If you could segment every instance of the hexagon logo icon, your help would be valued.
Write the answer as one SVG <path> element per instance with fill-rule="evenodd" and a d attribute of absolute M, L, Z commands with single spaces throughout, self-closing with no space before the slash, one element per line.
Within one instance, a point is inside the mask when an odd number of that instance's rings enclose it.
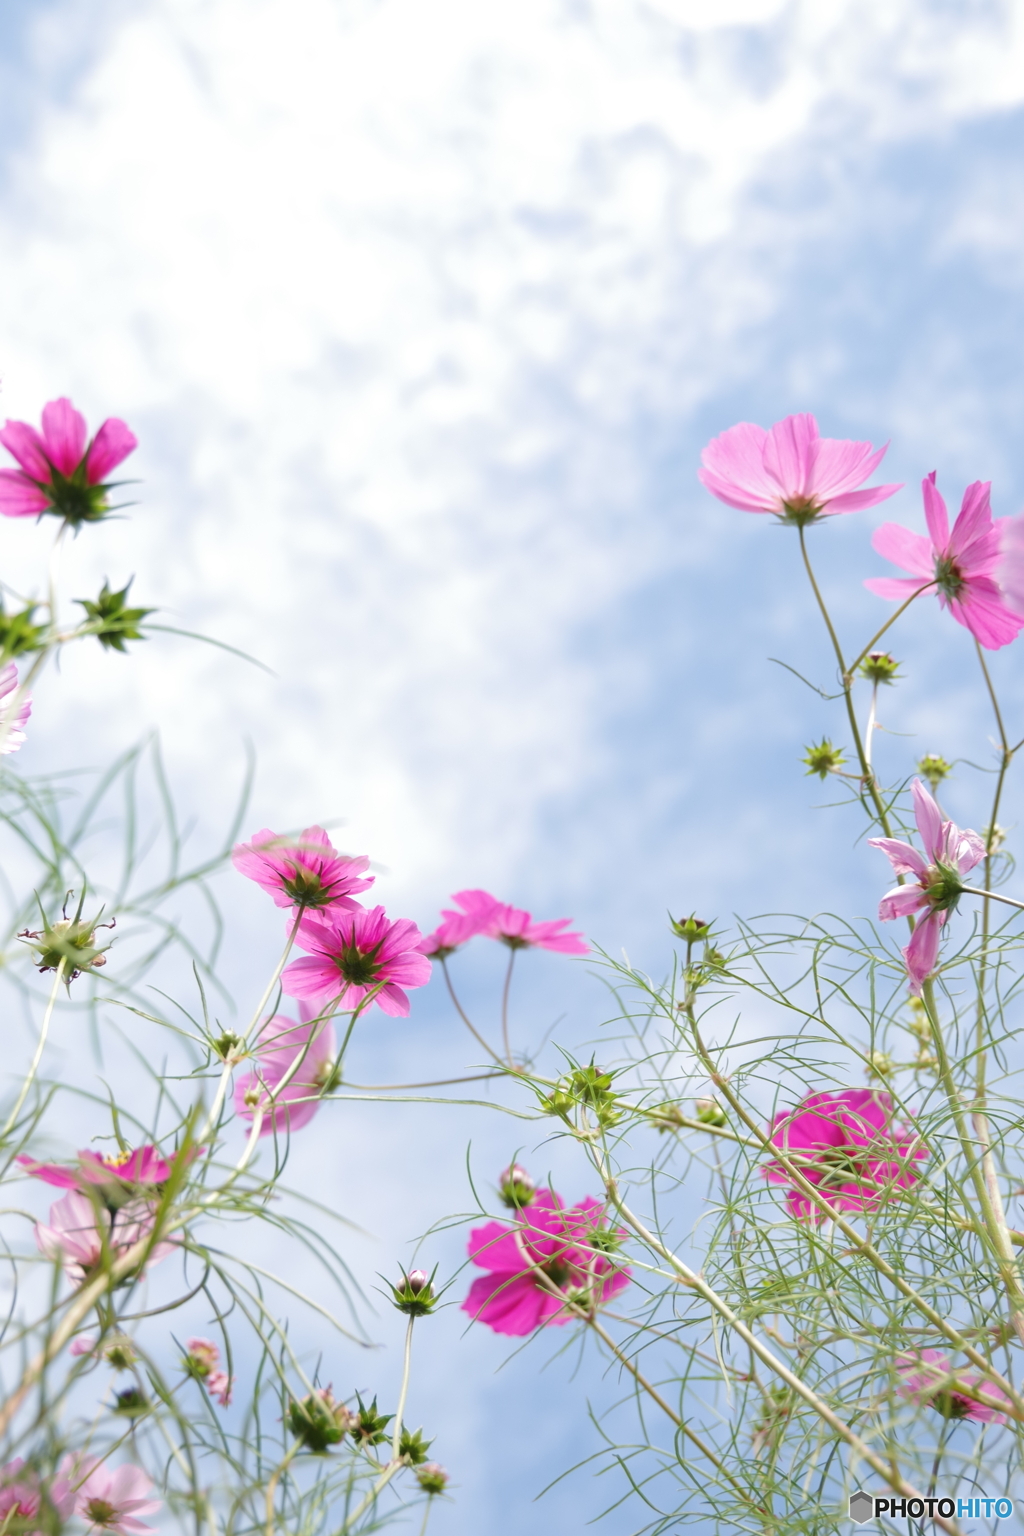
<path fill-rule="evenodd" d="M 849 1516 L 856 1524 L 861 1525 L 872 1519 L 874 1514 L 874 1500 L 872 1495 L 864 1491 L 858 1490 L 850 1495 L 849 1502 Z"/>

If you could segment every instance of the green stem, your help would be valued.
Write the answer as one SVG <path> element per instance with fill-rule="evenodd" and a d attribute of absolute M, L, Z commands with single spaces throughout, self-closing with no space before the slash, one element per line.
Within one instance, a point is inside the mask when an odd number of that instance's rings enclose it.
<path fill-rule="evenodd" d="M 410 1315 L 406 1332 L 403 1373 L 398 1404 L 395 1416 L 395 1424 L 392 1441 L 392 1459 L 398 1461 L 403 1420 L 410 1378 L 413 1329 L 415 1319 L 414 1315 Z"/>
<path fill-rule="evenodd" d="M 861 772 L 863 784 L 870 796 L 875 810 L 875 817 L 886 836 L 892 835 L 888 814 L 880 795 L 875 777 L 863 745 L 852 699 L 852 673 L 847 669 L 837 635 L 812 569 L 807 550 L 804 527 L 799 527 L 799 535 L 801 552 L 806 572 L 836 655 L 850 727 Z"/>
<path fill-rule="evenodd" d="M 909 597 L 896 609 L 868 643 L 850 666 L 849 671 L 851 676 L 855 674 L 859 666 L 873 649 L 877 643 L 886 632 L 902 615 L 913 602 L 923 593 L 936 585 L 935 579 L 923 585 Z"/>
<path fill-rule="evenodd" d="M 60 984 L 62 980 L 67 962 L 65 957 L 61 957 L 58 965 L 42 1022 L 37 1046 L 30 1068 L 15 1104 L 0 1135 L 0 1141 L 4 1141 L 16 1122 L 38 1070 L 47 1038 Z"/>

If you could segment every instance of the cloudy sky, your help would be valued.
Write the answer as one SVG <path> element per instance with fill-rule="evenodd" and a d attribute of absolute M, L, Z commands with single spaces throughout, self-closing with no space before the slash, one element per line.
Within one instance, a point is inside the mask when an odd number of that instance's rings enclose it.
<path fill-rule="evenodd" d="M 826 434 L 892 442 L 884 473 L 909 488 L 884 508 L 814 531 L 815 552 L 845 633 L 865 639 L 885 609 L 859 583 L 882 568 L 868 535 L 887 516 L 920 526 L 919 479 L 933 467 L 956 504 L 967 480 L 992 478 L 997 513 L 1024 505 L 1022 326 L 1024 319 L 1024 6 L 1019 0 L 518 0 L 8 0 L 0 13 L 0 412 L 34 420 L 45 400 L 68 393 L 94 421 L 121 414 L 141 437 L 132 521 L 86 531 L 67 558 L 70 596 L 135 574 L 138 599 L 260 657 L 273 677 L 211 649 L 155 638 L 133 660 L 82 653 L 40 690 L 25 769 L 99 761 L 156 726 L 181 800 L 209 839 L 227 819 L 250 738 L 259 757 L 252 826 L 345 821 L 344 842 L 379 861 L 383 899 L 427 925 L 450 890 L 481 884 L 545 917 L 572 914 L 597 942 L 656 971 L 668 963 L 664 910 L 869 910 L 881 880 L 850 816 L 813 810 L 825 796 L 798 766 L 804 742 L 842 725 L 769 655 L 829 685 L 832 672 L 784 531 L 711 501 L 694 478 L 702 443 L 732 423 L 813 410 Z M 436 1523 L 442 1531 L 521 1529 L 533 1491 L 593 1442 L 564 1426 L 572 1396 L 564 1361 L 546 1371 L 543 1427 L 516 1451 L 531 1477 L 512 1475 L 509 1422 L 528 1423 L 539 1358 L 492 1378 L 503 1352 L 475 1336 L 464 1343 L 466 1404 L 443 1388 L 459 1432 L 461 1501 Z M 881 763 L 897 776 L 925 749 L 990 762 L 967 638 L 931 605 L 909 620 L 895 647 L 907 666 Z M 460 1153 L 424 1111 L 393 1122 L 382 1164 L 387 1210 L 354 1189 L 356 1213 L 399 1241 L 467 1201 Z M 366 1072 L 426 1067 L 454 1051 L 442 1002 L 429 996 L 405 1034 L 365 1046 Z M 538 964 L 527 995 L 579 1041 L 600 1022 L 600 995 L 584 975 Z M 260 907 L 241 899 L 227 957 L 233 984 L 253 990 L 251 955 L 273 932 Z M 417 1134 L 437 1150 L 430 1208 L 401 1206 L 403 1157 Z M 6 527 L 4 578 L 25 591 L 38 582 L 39 528 Z M 612 1499 L 579 1479 L 550 1496 L 545 1519 L 591 1515 Z M 964 767 L 948 799 L 967 822 L 981 822 L 979 777 Z M 1012 715 L 1024 720 L 1021 668 L 1011 652 L 994 662 Z M 500 1159 L 507 1129 L 475 1128 L 478 1144 Z M 321 1115 L 315 1166 L 337 1166 Z M 603 1528 L 631 1532 L 636 1517 L 620 1509 Z M 464 1426 L 486 1425 L 488 1450 Z"/>

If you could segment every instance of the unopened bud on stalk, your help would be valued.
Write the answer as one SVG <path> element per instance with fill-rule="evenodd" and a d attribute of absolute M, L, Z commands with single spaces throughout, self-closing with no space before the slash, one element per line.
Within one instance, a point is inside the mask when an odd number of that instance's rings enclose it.
<path fill-rule="evenodd" d="M 349 1430 L 355 1430 L 359 1422 L 358 1415 L 354 1414 L 343 1404 L 335 1401 L 332 1391 L 329 1387 L 315 1390 L 302 1400 L 293 1399 L 288 1410 L 288 1423 L 292 1432 L 305 1448 L 315 1454 L 326 1454 L 332 1445 L 338 1444 Z"/>
<path fill-rule="evenodd" d="M 536 1186 L 527 1170 L 515 1162 L 499 1175 L 499 1194 L 504 1204 L 513 1209 L 520 1209 L 530 1204 L 536 1192 Z"/>
<path fill-rule="evenodd" d="M 424 1270 L 417 1269 L 405 1275 L 399 1285 L 392 1285 L 394 1304 L 398 1310 L 412 1317 L 418 1317 L 430 1313 L 433 1309 L 436 1297 L 430 1278 Z"/>
<path fill-rule="evenodd" d="M 99 924 L 99 913 L 95 919 L 87 920 L 62 918 L 51 925 L 46 923 L 42 931 L 24 930 L 18 935 L 36 951 L 36 964 L 41 972 L 56 971 L 64 961 L 63 980 L 68 984 L 85 971 L 94 970 L 105 965 L 105 952 L 110 946 L 99 947 L 94 943 L 98 927 L 114 928 L 114 920 L 106 924 Z"/>
<path fill-rule="evenodd" d="M 420 1488 L 429 1495 L 435 1495 L 443 1492 L 449 1480 L 449 1475 L 439 1463 L 429 1462 L 419 1466 L 416 1475 Z"/>
<path fill-rule="evenodd" d="M 399 1457 L 407 1460 L 411 1466 L 419 1466 L 425 1463 L 430 1446 L 433 1442 L 424 1439 L 422 1429 L 414 1431 L 403 1429 L 399 1443 Z"/>
<path fill-rule="evenodd" d="M 841 749 L 836 748 L 828 738 L 823 738 L 820 744 L 807 746 L 802 762 L 806 763 L 808 775 L 816 774 L 824 781 L 828 774 L 838 772 L 843 766 L 845 762 Z"/>
<path fill-rule="evenodd" d="M 357 1397 L 358 1409 L 351 1431 L 353 1438 L 366 1447 L 382 1443 L 386 1437 L 387 1426 L 391 1421 L 394 1415 L 383 1415 L 378 1412 L 376 1395 L 369 1406 L 364 1405 L 361 1398 Z"/>
<path fill-rule="evenodd" d="M 715 1127 L 724 1127 L 727 1123 L 727 1117 L 720 1103 L 714 1097 L 702 1097 L 695 1100 L 696 1118 L 703 1124 Z"/>
<path fill-rule="evenodd" d="M 113 1412 L 128 1417 L 137 1417 L 147 1412 L 150 1405 L 141 1389 L 137 1387 L 131 1387 L 121 1391 L 116 1394 Z"/>
<path fill-rule="evenodd" d="M 670 921 L 672 932 L 678 937 L 689 944 L 700 941 L 706 940 L 710 933 L 711 921 L 699 919 L 694 915 L 684 919 L 673 919 L 670 913 Z"/>
<path fill-rule="evenodd" d="M 952 767 L 942 756 L 935 754 L 927 754 L 918 761 L 917 768 L 919 775 L 928 782 L 933 794 L 941 782 L 952 773 Z"/>
<path fill-rule="evenodd" d="M 862 662 L 859 669 L 862 677 L 876 684 L 893 685 L 899 665 L 888 652 L 872 651 Z"/>

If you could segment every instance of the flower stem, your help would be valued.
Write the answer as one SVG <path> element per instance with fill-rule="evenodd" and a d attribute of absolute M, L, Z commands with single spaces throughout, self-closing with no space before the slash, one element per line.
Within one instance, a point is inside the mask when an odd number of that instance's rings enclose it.
<path fill-rule="evenodd" d="M 1024 902 L 1000 894 L 987 889 L 964 886 L 962 888 L 963 893 L 979 897 L 988 900 L 996 901 L 1020 910 L 1024 910 Z"/>
<path fill-rule="evenodd" d="M 42 1021 L 36 1050 L 28 1073 L 23 1084 L 17 1100 L 0 1135 L 0 1141 L 4 1141 L 16 1122 L 39 1068 L 57 998 L 59 987 L 62 981 L 67 962 L 65 957 L 60 958 Z"/>
<path fill-rule="evenodd" d="M 500 1056 L 496 1053 L 475 1027 L 464 1010 L 455 992 L 446 959 L 442 958 L 441 965 L 448 991 L 452 1001 L 461 1019 L 474 1037 L 492 1059 L 500 1065 L 504 1066 Z"/>
<path fill-rule="evenodd" d="M 398 1461 L 403 1419 L 410 1378 L 412 1340 L 415 1317 L 410 1314 L 406 1333 L 403 1372 L 398 1404 L 395 1416 L 395 1425 L 392 1440 L 392 1460 Z"/>
<path fill-rule="evenodd" d="M 515 1070 L 515 1065 L 511 1053 L 508 1016 L 510 991 L 512 977 L 516 954 L 516 949 L 512 947 L 503 987 L 501 1021 L 503 1043 L 506 1061 L 510 1069 Z"/>
<path fill-rule="evenodd" d="M 857 669 L 887 631 L 922 593 L 935 586 L 936 582 L 934 578 L 925 583 L 912 594 L 896 609 L 863 649 L 849 667 L 849 673 L 851 677 L 855 674 Z"/>

